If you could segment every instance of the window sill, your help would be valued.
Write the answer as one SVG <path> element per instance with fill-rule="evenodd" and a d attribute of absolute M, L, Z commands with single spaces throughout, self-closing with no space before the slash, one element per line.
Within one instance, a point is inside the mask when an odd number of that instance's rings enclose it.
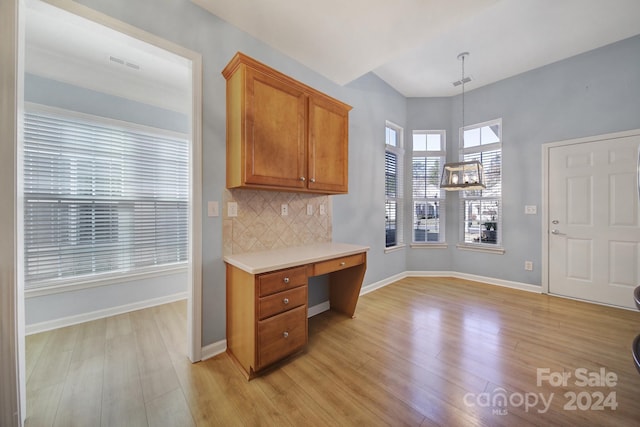
<path fill-rule="evenodd" d="M 67 281 L 39 288 L 29 289 L 25 290 L 25 298 L 29 298 L 74 291 L 116 284 L 162 276 L 187 272 L 189 267 L 186 263 L 178 266 L 169 266 L 146 271 L 136 272 L 121 274 L 113 273 L 115 274 L 102 275 L 99 277 L 88 277 L 82 280 Z"/>
<path fill-rule="evenodd" d="M 399 244 L 397 245 L 385 248 L 384 252 L 387 253 L 395 252 L 405 248 L 407 246 L 404 244 Z"/>
<path fill-rule="evenodd" d="M 486 245 L 474 244 L 468 244 L 460 243 L 456 245 L 456 249 L 464 250 L 481 252 L 501 255 L 505 253 L 505 249 L 502 247 L 498 247 Z"/>
<path fill-rule="evenodd" d="M 449 248 L 447 243 L 438 242 L 436 243 L 413 243 L 409 246 L 413 249 L 445 249 Z"/>

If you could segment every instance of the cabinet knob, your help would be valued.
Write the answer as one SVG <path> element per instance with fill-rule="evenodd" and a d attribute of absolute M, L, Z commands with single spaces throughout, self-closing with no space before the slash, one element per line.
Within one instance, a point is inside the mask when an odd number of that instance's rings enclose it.
<path fill-rule="evenodd" d="M 311 183 L 315 183 L 316 182 L 315 178 L 311 178 L 310 181 Z"/>
<path fill-rule="evenodd" d="M 286 332 L 283 332 L 283 336 L 284 338 L 288 338 L 289 334 L 288 331 L 284 331 Z"/>
<path fill-rule="evenodd" d="M 346 264 L 346 262 L 342 262 L 341 261 L 340 266 L 345 266 Z"/>
<path fill-rule="evenodd" d="M 303 182 L 306 180 L 305 177 L 300 177 L 299 180 Z"/>
<path fill-rule="evenodd" d="M 290 281 L 291 280 L 287 277 L 286 276 L 283 280 L 285 284 L 288 284 Z"/>
<path fill-rule="evenodd" d="M 284 297 L 283 302 L 285 305 L 289 303 L 289 299 L 288 298 L 285 298 Z"/>

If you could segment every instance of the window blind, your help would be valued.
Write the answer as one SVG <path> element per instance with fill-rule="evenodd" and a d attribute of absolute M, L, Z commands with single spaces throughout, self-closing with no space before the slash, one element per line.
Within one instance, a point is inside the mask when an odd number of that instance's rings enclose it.
<path fill-rule="evenodd" d="M 169 136 L 162 131 L 154 132 L 118 124 L 114 125 L 63 114 L 37 111 L 26 111 L 24 127 L 24 258 L 26 289 L 40 288 L 105 273 L 125 273 L 186 262 L 188 258 L 188 230 L 189 148 L 187 139 Z"/>
<path fill-rule="evenodd" d="M 388 151 L 385 154 L 385 193 L 386 197 L 385 208 L 385 219 L 386 239 L 385 243 L 386 247 L 397 245 L 397 226 L 398 214 L 397 209 L 398 183 L 398 172 L 397 155 Z"/>
<path fill-rule="evenodd" d="M 484 178 L 486 186 L 484 190 L 463 191 L 461 200 L 463 213 L 463 219 L 464 243 L 476 243 L 500 245 L 502 240 L 502 203 L 501 196 L 502 182 L 501 178 L 502 162 L 501 120 L 499 119 L 464 130 L 464 146 L 461 151 L 463 161 L 477 160 L 482 163 L 484 170 Z"/>

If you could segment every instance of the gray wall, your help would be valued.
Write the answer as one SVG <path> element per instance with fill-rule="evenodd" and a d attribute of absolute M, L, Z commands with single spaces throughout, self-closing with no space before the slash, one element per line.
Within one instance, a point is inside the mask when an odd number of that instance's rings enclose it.
<path fill-rule="evenodd" d="M 458 240 L 457 205 L 452 196 L 447 203 L 447 239 L 450 247 L 445 250 L 406 249 L 384 254 L 384 120 L 391 120 L 405 129 L 405 137 L 410 138 L 411 129 L 439 128 L 447 130 L 450 159 L 457 153 L 457 130 L 460 125 L 460 98 L 407 100 L 371 73 L 343 87 L 337 86 L 321 76 L 196 6 L 187 0 L 136 0 L 79 0 L 83 4 L 193 50 L 203 55 L 203 200 L 221 200 L 225 182 L 225 83 L 220 72 L 235 52 L 239 50 L 307 84 L 354 106 L 350 116 L 350 146 L 349 195 L 333 196 L 333 239 L 371 246 L 365 285 L 407 270 L 451 270 L 540 285 L 540 215 L 524 217 L 524 204 L 541 204 L 541 143 L 555 140 L 640 127 L 638 104 L 640 92 L 636 78 L 639 73 L 638 51 L 640 39 L 636 38 L 467 93 L 466 123 L 472 123 L 502 117 L 504 130 L 504 237 L 506 255 L 493 255 L 455 250 L 455 244 Z M 203 213 L 203 345 L 225 339 L 225 273 L 222 258 L 221 218 L 209 218 Z M 535 270 L 526 274 L 522 267 L 525 259 L 534 260 Z"/>
<path fill-rule="evenodd" d="M 541 285 L 542 144 L 550 142 L 640 128 L 640 35 L 632 38 L 555 63 L 466 93 L 465 98 L 465 125 L 502 118 L 503 133 L 503 243 L 505 254 L 499 255 L 458 250 L 454 244 L 459 241 L 459 199 L 456 193 L 450 193 L 447 202 L 447 256 L 442 257 L 439 250 L 424 251 L 410 250 L 408 257 L 409 270 L 449 270 L 536 285 Z M 448 159 L 456 162 L 458 153 L 458 130 L 461 125 L 461 96 L 457 95 L 447 106 L 448 99 L 408 99 L 408 130 L 415 129 L 447 129 Z M 524 205 L 538 205 L 538 215 L 524 215 Z M 534 270 L 530 272 L 524 270 L 524 260 L 533 260 Z"/>
<path fill-rule="evenodd" d="M 26 101 L 84 113 L 106 118 L 126 121 L 152 127 L 181 133 L 188 134 L 190 126 L 189 118 L 184 114 L 147 104 L 107 94 L 61 82 L 33 74 L 25 73 L 24 96 Z"/>

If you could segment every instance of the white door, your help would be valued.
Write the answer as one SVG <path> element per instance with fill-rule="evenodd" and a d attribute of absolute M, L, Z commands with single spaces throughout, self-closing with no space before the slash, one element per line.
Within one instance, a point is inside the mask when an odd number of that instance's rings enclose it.
<path fill-rule="evenodd" d="M 629 136 L 549 148 L 548 163 L 549 167 L 548 250 L 549 293 L 624 307 L 634 308 L 633 289 L 640 284 L 640 227 L 638 203 L 638 153 L 640 142 L 640 135 Z"/>

